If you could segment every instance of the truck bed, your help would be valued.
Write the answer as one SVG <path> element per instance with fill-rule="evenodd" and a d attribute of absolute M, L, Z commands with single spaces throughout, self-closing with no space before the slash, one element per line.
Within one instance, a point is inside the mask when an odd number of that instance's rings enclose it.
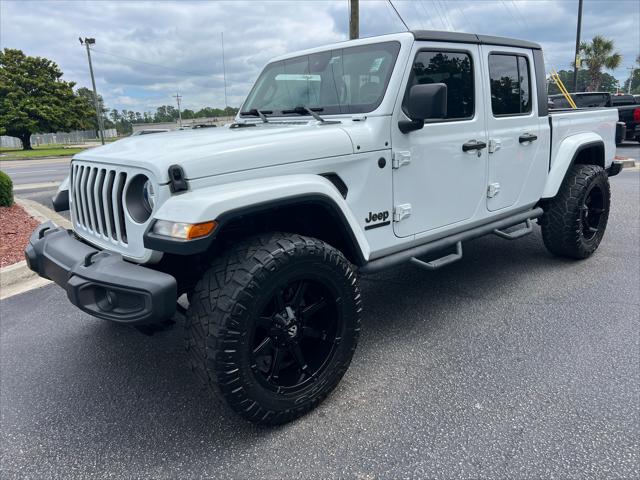
<path fill-rule="evenodd" d="M 616 123 L 618 119 L 618 113 L 616 109 L 600 108 L 589 108 L 587 109 L 553 109 L 549 111 L 549 119 L 551 131 L 551 146 L 550 167 L 551 169 L 557 157 L 559 145 L 568 137 L 582 134 L 587 135 L 595 133 L 601 137 L 605 146 L 605 167 L 609 166 L 615 157 L 615 139 Z"/>

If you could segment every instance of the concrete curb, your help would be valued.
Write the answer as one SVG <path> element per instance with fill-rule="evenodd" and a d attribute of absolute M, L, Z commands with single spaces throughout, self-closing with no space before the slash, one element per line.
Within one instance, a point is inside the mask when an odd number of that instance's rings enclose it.
<path fill-rule="evenodd" d="M 35 201 L 22 198 L 16 197 L 15 202 L 25 210 L 30 215 L 41 223 L 48 221 L 52 221 L 59 226 L 69 229 L 73 228 L 71 222 L 51 209 L 48 208 Z"/>
<path fill-rule="evenodd" d="M 56 159 L 65 158 L 70 155 L 62 155 L 60 156 L 56 156 L 34 157 L 26 157 L 22 158 L 12 157 L 0 157 L 1 162 L 10 162 L 8 161 L 15 162 L 29 161 L 46 160 L 52 160 Z"/>
<path fill-rule="evenodd" d="M 640 166 L 640 162 L 639 162 L 634 159 L 627 159 L 622 161 L 623 167 L 624 168 L 635 168 L 636 166 Z"/>
<path fill-rule="evenodd" d="M 16 192 L 28 190 L 52 189 L 57 188 L 60 184 L 60 182 L 54 182 L 45 182 L 39 183 L 23 184 L 17 185 L 13 187 L 13 191 Z"/>
<path fill-rule="evenodd" d="M 23 292 L 49 284 L 51 281 L 40 277 L 28 268 L 25 260 L 15 264 L 0 268 L 0 300 L 16 295 Z"/>
<path fill-rule="evenodd" d="M 25 260 L 16 263 L 5 267 L 0 268 L 0 288 L 4 289 L 8 286 L 19 282 L 28 278 L 32 276 L 33 272 L 30 270 L 28 268 Z"/>
<path fill-rule="evenodd" d="M 25 260 L 15 264 L 0 268 L 0 299 L 4 299 L 51 283 L 50 281 L 40 277 L 28 268 Z M 71 224 L 68 220 L 52 210 L 34 201 L 20 198 L 15 198 L 15 202 L 20 206 L 31 216 L 41 223 L 48 221 L 52 221 L 58 225 L 68 229 L 71 229 Z"/>

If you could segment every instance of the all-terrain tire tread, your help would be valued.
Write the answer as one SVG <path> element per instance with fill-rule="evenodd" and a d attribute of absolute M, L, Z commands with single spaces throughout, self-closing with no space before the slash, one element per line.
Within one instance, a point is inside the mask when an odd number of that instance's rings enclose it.
<path fill-rule="evenodd" d="M 583 241 L 581 230 L 582 229 L 580 213 L 581 202 L 586 190 L 591 183 L 603 179 L 606 186 L 604 194 L 607 207 L 610 203 L 610 192 L 607 174 L 603 168 L 595 165 L 586 165 L 578 164 L 571 167 L 564 180 L 556 197 L 545 204 L 545 212 L 540 221 L 543 240 L 546 247 L 553 254 L 564 257 L 576 259 L 584 259 L 591 255 L 597 248 L 606 227 L 609 212 L 607 208 L 603 215 L 602 231 L 596 241 L 592 242 Z"/>
<path fill-rule="evenodd" d="M 356 275 L 351 265 L 341 252 L 320 240 L 296 234 L 280 233 L 271 233 L 249 238 L 228 250 L 215 260 L 194 288 L 185 323 L 185 343 L 192 369 L 222 403 L 253 423 L 272 425 L 285 423 L 298 417 L 311 410 L 324 399 L 337 384 L 348 367 L 357 344 L 362 306 Z M 333 383 L 311 401 L 289 410 L 276 412 L 265 409 L 246 396 L 232 356 L 239 340 L 239 317 L 252 299 L 251 292 L 257 279 L 283 262 L 285 257 L 303 253 L 319 256 L 339 267 L 354 292 L 353 299 L 356 305 L 355 341 L 351 346 L 347 361 L 342 363 L 336 372 Z"/>

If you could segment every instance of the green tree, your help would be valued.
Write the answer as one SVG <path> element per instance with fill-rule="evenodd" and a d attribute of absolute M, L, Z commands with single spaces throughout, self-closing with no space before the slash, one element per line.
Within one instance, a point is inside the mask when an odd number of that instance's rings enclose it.
<path fill-rule="evenodd" d="M 611 75 L 603 71 L 601 78 L 600 91 L 616 93 L 617 79 Z M 579 70 L 578 73 L 577 92 L 585 92 L 590 82 L 590 77 L 588 71 L 584 70 Z M 563 83 L 569 92 L 573 92 L 573 70 L 560 70 L 558 73 Z M 551 95 L 561 93 L 555 82 L 551 81 L 548 92 Z"/>
<path fill-rule="evenodd" d="M 81 119 L 86 117 L 86 103 L 73 93 L 75 83 L 61 80 L 63 73 L 54 62 L 45 58 L 27 56 L 21 50 L 5 48 L 0 54 L 0 134 L 17 137 L 22 141 L 23 149 L 31 150 L 30 137 L 32 133 L 45 133 L 59 131 L 69 131 L 81 127 Z"/>
<path fill-rule="evenodd" d="M 185 119 L 191 119 L 195 118 L 195 112 L 192 110 L 188 109 L 184 109 L 182 112 L 182 118 Z"/>
<path fill-rule="evenodd" d="M 109 114 L 109 115 L 111 119 L 114 123 L 118 123 L 119 122 L 121 118 L 120 114 L 117 109 L 112 109 Z"/>
<path fill-rule="evenodd" d="M 176 108 L 170 105 L 164 105 L 157 108 L 156 112 L 154 116 L 154 122 L 158 123 L 165 122 L 170 122 L 174 121 L 178 119 L 178 112 Z"/>
<path fill-rule="evenodd" d="M 76 95 L 79 97 L 79 101 L 83 103 L 83 116 L 80 120 L 81 122 L 80 129 L 89 129 L 98 130 L 97 118 L 96 118 L 94 94 L 93 91 L 85 87 L 82 87 L 76 90 Z M 107 117 L 107 109 L 105 108 L 104 101 L 101 95 L 98 95 L 98 103 L 102 118 L 106 129 Z"/>
<path fill-rule="evenodd" d="M 614 70 L 622 63 L 622 57 L 619 52 L 614 52 L 615 46 L 613 40 L 607 39 L 600 35 L 596 35 L 591 42 L 582 42 L 580 45 L 580 53 L 584 63 L 587 65 L 587 70 L 590 77 L 590 82 L 586 91 L 597 91 L 600 89 L 602 76 L 602 69 Z"/>

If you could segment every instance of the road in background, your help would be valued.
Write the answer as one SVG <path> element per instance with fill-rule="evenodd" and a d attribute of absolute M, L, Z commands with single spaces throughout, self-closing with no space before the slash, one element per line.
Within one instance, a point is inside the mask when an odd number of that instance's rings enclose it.
<path fill-rule="evenodd" d="M 616 156 L 626 157 L 635 159 L 636 161 L 640 161 L 640 142 L 626 142 L 617 146 L 616 151 Z"/>
<path fill-rule="evenodd" d="M 0 169 L 9 175 L 13 182 L 14 186 L 18 186 L 26 184 L 33 184 L 51 182 L 61 182 L 68 174 L 71 157 L 57 157 L 59 158 L 26 160 L 4 161 L 0 160 Z"/>
<path fill-rule="evenodd" d="M 640 430 L 640 242 L 640 173 L 636 167 L 612 178 L 612 210 L 607 231 L 599 250 L 587 261 L 568 261 L 551 256 L 544 248 L 537 226 L 532 234 L 512 243 L 490 235 L 464 244 L 464 259 L 434 273 L 409 265 L 361 279 L 364 307 L 361 339 L 352 364 L 338 388 L 319 408 L 294 423 L 277 428 L 256 428 L 224 413 L 188 370 L 180 322 L 151 336 L 88 316 L 70 305 L 62 289 L 52 285 L 0 301 L 0 375 L 1 461 L 3 478 L 359 478 L 639 478 Z"/>

